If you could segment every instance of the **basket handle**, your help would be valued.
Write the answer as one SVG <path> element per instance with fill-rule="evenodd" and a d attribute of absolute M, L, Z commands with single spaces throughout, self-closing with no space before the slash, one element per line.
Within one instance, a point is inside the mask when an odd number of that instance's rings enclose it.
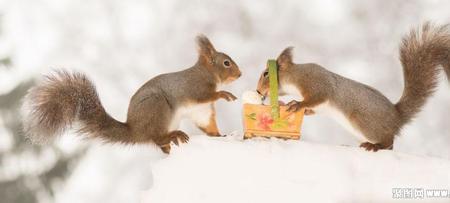
<path fill-rule="evenodd" d="M 278 74 L 276 60 L 270 59 L 272 60 L 268 60 L 267 64 L 269 72 L 269 86 L 270 96 L 271 114 L 273 119 L 275 120 L 280 118 L 280 109 L 278 101 L 278 79 L 277 72 Z"/>

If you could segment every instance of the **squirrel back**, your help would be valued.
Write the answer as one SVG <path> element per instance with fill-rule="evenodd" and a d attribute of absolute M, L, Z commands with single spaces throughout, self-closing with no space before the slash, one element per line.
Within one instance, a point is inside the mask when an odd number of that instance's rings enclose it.
<path fill-rule="evenodd" d="M 423 25 L 421 30 L 412 30 L 409 35 L 403 38 L 402 44 L 400 48 L 400 60 L 403 66 L 404 84 L 404 89 L 403 94 L 400 99 L 395 105 L 402 118 L 402 123 L 405 124 L 411 121 L 424 105 L 429 97 L 433 94 L 436 89 L 438 81 L 438 76 L 441 69 L 439 66 L 440 64 L 444 70 L 449 80 L 450 78 L 450 38 L 449 25 L 437 27 L 428 22 Z"/>

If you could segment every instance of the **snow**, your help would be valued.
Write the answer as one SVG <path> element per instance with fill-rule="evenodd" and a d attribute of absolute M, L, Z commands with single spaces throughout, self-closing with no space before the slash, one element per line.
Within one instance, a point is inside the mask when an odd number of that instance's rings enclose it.
<path fill-rule="evenodd" d="M 55 195 L 55 202 L 71 203 L 88 202 L 114 202 L 118 203 L 127 202 L 139 202 L 139 194 L 145 189 L 152 187 L 152 179 L 151 164 L 158 161 L 165 156 L 160 150 L 155 147 L 146 145 L 125 147 L 121 145 L 108 145 L 94 144 L 94 146 L 88 150 L 87 155 L 80 161 L 85 164 L 78 164 L 75 168 L 69 179 L 63 184 L 64 190 Z"/>
<path fill-rule="evenodd" d="M 152 169 L 153 181 L 153 187 L 142 195 L 142 202 L 160 203 L 169 202 L 194 202 L 198 203 L 207 202 L 259 202 L 284 202 L 388 202 L 392 201 L 392 188 L 450 189 L 450 160 L 420 156 L 415 156 L 393 151 L 368 152 L 356 147 L 323 145 L 300 141 L 286 141 L 275 139 L 263 139 L 241 140 L 241 136 L 236 136 L 221 138 L 213 138 L 205 136 L 193 136 L 189 144 L 174 148 L 169 156 L 155 163 Z M 449 199 L 426 199 L 430 201 L 444 201 Z"/>

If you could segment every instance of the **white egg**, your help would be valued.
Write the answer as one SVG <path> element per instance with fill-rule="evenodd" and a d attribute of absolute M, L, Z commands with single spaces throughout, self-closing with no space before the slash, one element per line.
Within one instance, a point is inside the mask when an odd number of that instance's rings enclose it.
<path fill-rule="evenodd" d="M 252 104 L 261 104 L 263 103 L 262 98 L 262 96 L 255 91 L 245 91 L 242 96 L 243 103 Z"/>

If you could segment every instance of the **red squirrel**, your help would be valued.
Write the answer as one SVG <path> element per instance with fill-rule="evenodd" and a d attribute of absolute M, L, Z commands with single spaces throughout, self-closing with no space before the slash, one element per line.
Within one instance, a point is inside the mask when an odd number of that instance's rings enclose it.
<path fill-rule="evenodd" d="M 229 92 L 217 90 L 219 84 L 228 84 L 241 76 L 241 72 L 235 62 L 226 54 L 217 51 L 207 37 L 201 35 L 196 38 L 199 49 L 199 56 L 195 65 L 182 71 L 158 75 L 144 84 L 132 97 L 129 105 L 126 123 L 117 121 L 107 113 L 101 103 L 93 83 L 83 73 L 72 73 L 62 70 L 46 77 L 44 82 L 30 89 L 25 98 L 24 106 L 24 133 L 34 141 L 44 141 L 61 134 L 76 121 L 81 125 L 78 132 L 88 137 L 99 138 L 108 142 L 115 142 L 127 144 L 146 144 L 153 143 L 157 145 L 166 153 L 170 153 L 170 143 L 172 142 L 177 145 L 181 142 L 185 143 L 190 139 L 186 133 L 177 128 L 182 117 L 186 116 L 193 120 L 198 127 L 209 136 L 221 136 L 216 124 L 214 102 L 219 99 L 224 99 L 231 102 L 237 98 Z"/>
<path fill-rule="evenodd" d="M 300 101 L 292 101 L 287 104 L 289 111 L 296 111 L 302 108 L 308 109 L 308 113 L 319 112 L 326 107 L 333 112 L 347 129 L 359 137 L 362 142 L 360 146 L 369 151 L 376 151 L 380 149 L 393 149 L 394 137 L 399 134 L 403 126 L 411 121 L 418 113 L 435 90 L 438 82 L 437 78 L 442 66 L 447 76 L 450 80 L 450 37 L 449 26 L 434 26 L 429 23 L 425 23 L 420 30 L 412 29 L 410 33 L 404 37 L 400 49 L 400 60 L 403 66 L 404 80 L 404 89 L 403 94 L 397 103 L 393 103 L 377 90 L 373 88 L 329 71 L 319 65 L 313 63 L 301 64 L 295 64 L 292 60 L 292 47 L 285 48 L 277 59 L 280 94 L 297 94 L 304 99 Z M 258 84 L 257 91 L 264 96 L 268 95 L 269 83 L 267 68 L 261 75 Z"/>

